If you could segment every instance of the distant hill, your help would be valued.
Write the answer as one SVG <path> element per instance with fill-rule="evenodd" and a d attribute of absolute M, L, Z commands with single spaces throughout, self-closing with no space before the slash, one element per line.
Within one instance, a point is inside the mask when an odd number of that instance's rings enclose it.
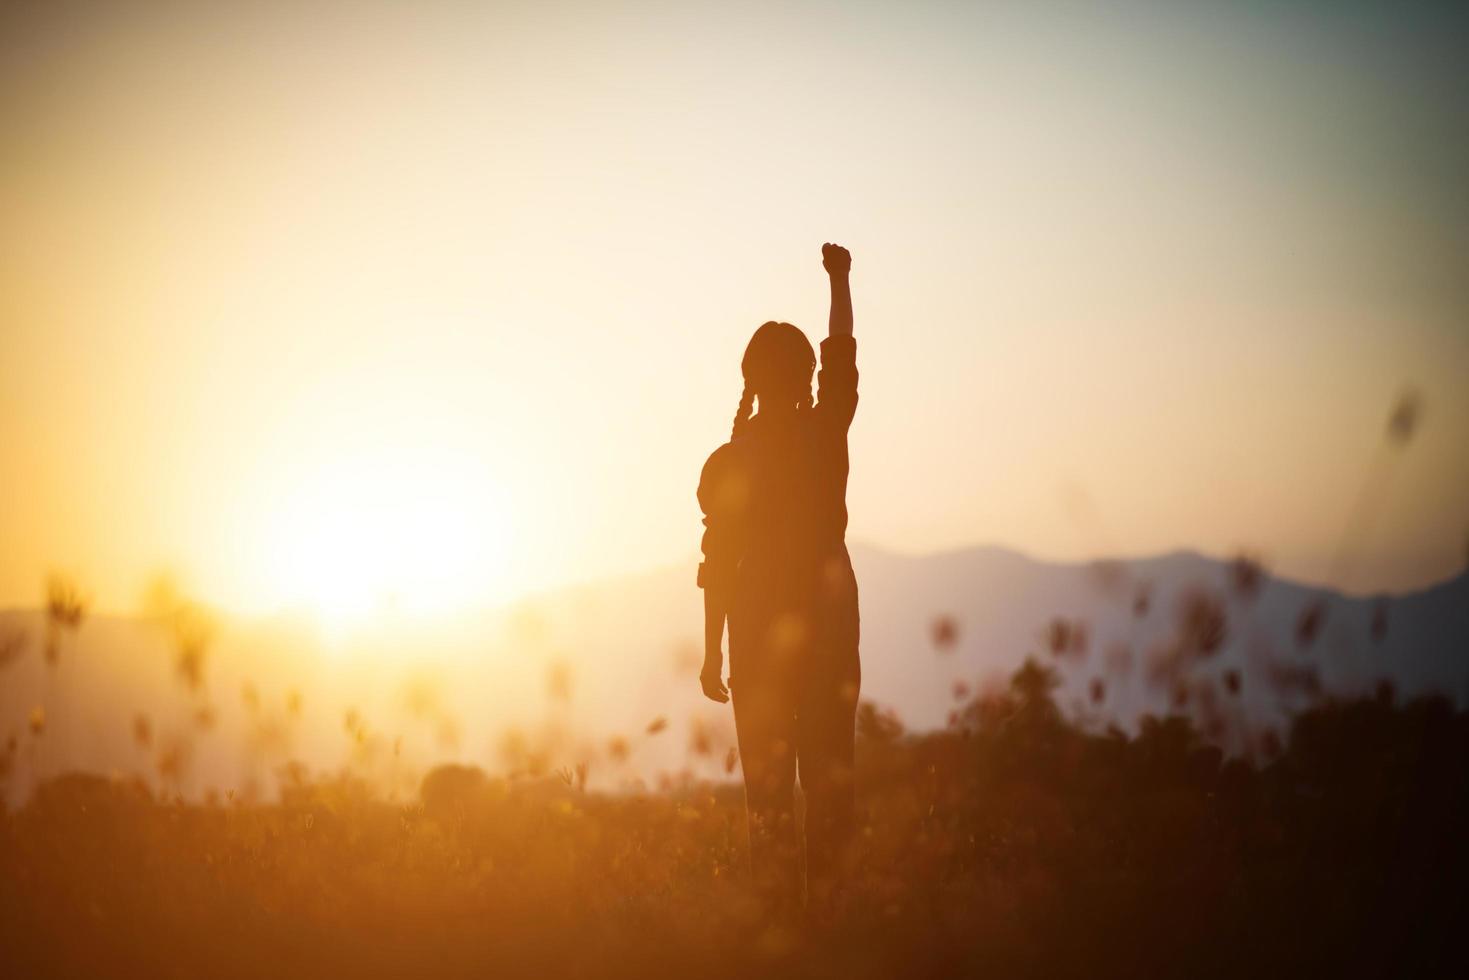
<path fill-rule="evenodd" d="M 0 611 L 0 634 L 27 637 L 19 658 L 0 669 L 0 737 L 17 736 L 19 777 L 74 767 L 108 771 L 150 770 L 165 749 L 186 754 L 192 772 L 185 789 L 263 782 L 289 756 L 318 769 L 357 763 L 382 776 L 444 758 L 504 767 L 529 750 L 557 763 L 604 756 L 613 735 L 629 742 L 629 760 L 603 759 L 599 771 L 619 780 L 686 766 L 714 775 L 733 736 L 728 710 L 702 700 L 697 691 L 702 612 L 692 564 L 557 591 L 423 632 L 384 625 L 335 650 L 300 622 L 227 622 L 210 653 L 203 690 L 193 694 L 180 682 L 165 633 L 143 620 L 94 616 L 63 643 L 61 668 L 47 671 L 39 650 L 45 622 L 37 611 Z M 1469 701 L 1469 574 L 1405 596 L 1349 597 L 1187 551 L 1127 561 L 1077 564 L 1042 562 L 1001 548 L 979 547 L 913 558 L 859 546 L 852 551 L 861 590 L 863 697 L 894 709 L 910 728 L 939 727 L 963 696 L 1004 678 L 1031 654 L 1058 667 L 1065 681 L 1057 699 L 1070 713 L 1130 728 L 1140 713 L 1178 707 L 1178 684 L 1149 682 L 1149 674 L 1204 621 L 1212 651 L 1196 658 L 1184 698 L 1214 698 L 1236 722 L 1274 726 L 1319 683 L 1322 694 L 1362 693 L 1386 678 L 1402 696 L 1434 690 Z M 26 737 L 29 712 L 39 704 L 47 707 L 47 733 L 39 740 Z M 952 623 L 953 643 L 936 645 L 933 627 L 942 618 Z M 709 755 L 688 755 L 695 728 L 710 747 Z M 1224 691 L 1231 672 L 1240 680 L 1238 694 Z M 147 718 L 148 740 L 135 731 L 138 716 Z M 645 731 L 657 717 L 669 722 L 659 733 Z M 293 691 L 301 699 L 299 712 L 287 710 Z"/>

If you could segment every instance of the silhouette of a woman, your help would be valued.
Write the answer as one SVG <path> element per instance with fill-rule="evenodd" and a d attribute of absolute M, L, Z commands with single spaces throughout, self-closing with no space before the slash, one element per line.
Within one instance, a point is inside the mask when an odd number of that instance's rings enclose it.
<path fill-rule="evenodd" d="M 855 713 L 860 685 L 858 595 L 845 540 L 848 461 L 847 433 L 858 402 L 849 276 L 851 256 L 843 247 L 826 243 L 821 252 L 832 290 L 829 335 L 822 343 L 817 398 L 811 392 L 816 356 L 804 333 L 789 323 L 768 321 L 755 332 L 742 359 L 744 386 L 730 441 L 715 451 L 704 465 L 697 494 L 706 525 L 699 579 L 705 598 L 705 657 L 700 680 L 705 695 L 722 703 L 732 698 L 745 784 L 752 870 L 757 888 L 780 905 L 801 901 L 800 838 L 795 822 L 794 785 L 798 773 L 806 804 L 804 836 L 807 889 L 811 902 L 826 904 L 842 877 L 854 821 L 853 757 Z M 722 642 L 726 620 L 729 628 L 730 677 L 722 683 Z"/>

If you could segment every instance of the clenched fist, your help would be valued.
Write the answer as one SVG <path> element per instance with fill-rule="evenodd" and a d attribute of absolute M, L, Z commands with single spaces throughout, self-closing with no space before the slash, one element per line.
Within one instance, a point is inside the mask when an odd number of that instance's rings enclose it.
<path fill-rule="evenodd" d="M 846 274 L 850 271 L 851 263 L 851 255 L 847 249 L 839 245 L 831 243 L 825 243 L 822 247 L 823 266 L 830 275 Z"/>

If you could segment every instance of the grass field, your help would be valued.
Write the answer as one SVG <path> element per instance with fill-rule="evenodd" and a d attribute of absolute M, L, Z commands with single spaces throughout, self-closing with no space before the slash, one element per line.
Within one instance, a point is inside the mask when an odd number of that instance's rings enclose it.
<path fill-rule="evenodd" d="M 157 800 L 141 785 L 76 774 L 43 784 L 25 808 L 0 816 L 0 911 L 8 976 L 664 976 L 1356 976 L 1465 975 L 1469 950 L 1459 934 L 1469 866 L 1469 715 L 1438 699 L 1396 705 L 1388 689 L 1365 701 L 1323 704 L 1298 717 L 1289 738 L 1253 760 L 1224 758 L 1182 717 L 1146 720 L 1138 737 L 1080 732 L 1053 708 L 1048 670 L 1029 663 L 1005 690 L 972 699 L 944 733 L 905 734 L 896 720 L 865 706 L 859 724 L 860 864 L 839 913 L 829 922 L 772 922 L 745 888 L 743 803 L 738 786 L 690 783 L 647 795 L 609 795 L 580 791 L 575 775 L 503 780 L 466 767 L 434 770 L 410 805 L 387 803 L 350 776 L 313 782 L 298 777 L 275 805 Z"/>

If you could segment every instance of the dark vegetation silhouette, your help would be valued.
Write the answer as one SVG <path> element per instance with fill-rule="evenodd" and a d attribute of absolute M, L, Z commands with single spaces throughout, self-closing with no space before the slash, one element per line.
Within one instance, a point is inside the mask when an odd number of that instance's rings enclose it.
<path fill-rule="evenodd" d="M 1469 893 L 1469 714 L 1437 696 L 1398 704 L 1389 689 L 1355 701 L 1325 701 L 1299 714 L 1273 756 L 1229 758 L 1184 715 L 1145 718 L 1138 736 L 1086 732 L 1065 718 L 1052 700 L 1058 670 L 1031 659 L 1002 687 L 968 697 L 946 731 L 907 734 L 895 716 L 865 702 L 857 714 L 858 858 L 842 919 L 811 934 L 764 917 L 741 868 L 747 854 L 740 789 L 729 784 L 686 784 L 655 795 L 588 793 L 572 772 L 507 780 L 464 765 L 439 767 L 424 779 L 418 803 L 390 804 L 352 775 L 310 781 L 297 772 L 274 805 L 157 797 L 141 782 L 74 774 L 43 783 L 23 809 L 0 816 L 0 924 L 8 975 L 458 975 L 538 969 L 600 976 L 769 974 L 1059 976 L 1462 976 L 1469 959 L 1457 927 Z"/>

